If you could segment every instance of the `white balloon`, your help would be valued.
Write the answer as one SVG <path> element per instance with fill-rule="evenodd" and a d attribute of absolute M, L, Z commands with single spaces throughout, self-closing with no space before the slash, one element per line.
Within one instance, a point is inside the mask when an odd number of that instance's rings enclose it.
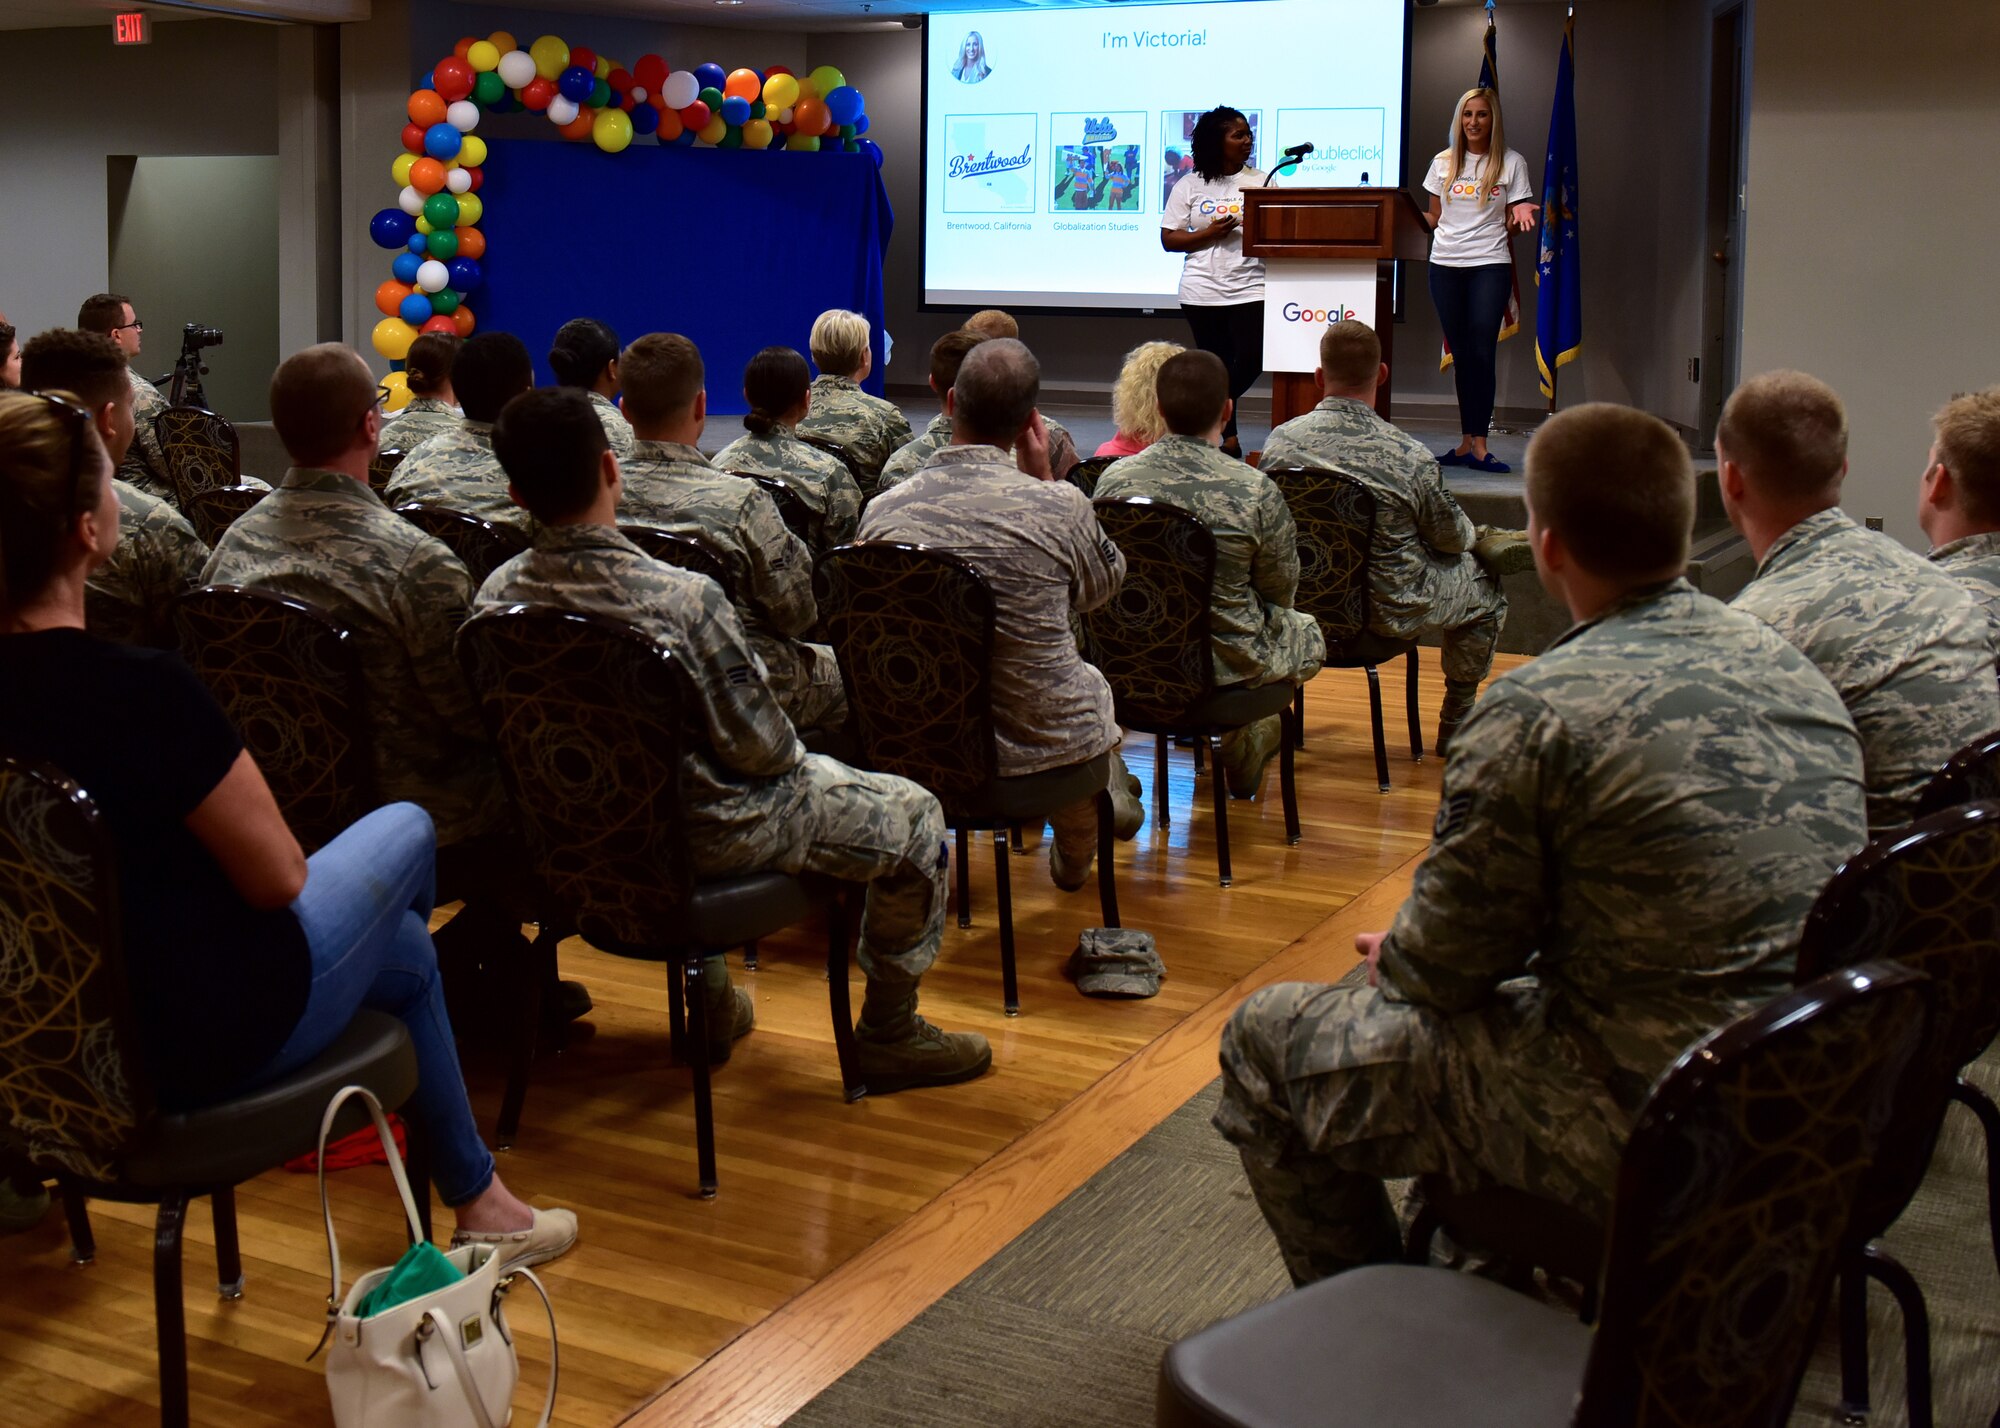
<path fill-rule="evenodd" d="M 792 122 L 794 114 L 794 110 L 793 106 L 786 106 L 779 111 L 778 118 L 778 122 L 783 123 L 788 123 Z"/>
<path fill-rule="evenodd" d="M 447 122 L 462 133 L 472 131 L 479 123 L 480 113 L 477 105 L 469 100 L 460 100 L 449 105 L 447 111 Z"/>
<path fill-rule="evenodd" d="M 675 71 L 666 78 L 660 92 L 667 108 L 677 110 L 689 107 L 699 96 L 700 84 L 691 71 Z"/>
<path fill-rule="evenodd" d="M 561 126 L 572 122 L 578 117 L 579 109 L 578 103 L 562 95 L 551 100 L 547 110 L 547 116 L 552 123 Z"/>
<path fill-rule="evenodd" d="M 401 191 L 398 197 L 398 206 L 407 214 L 414 216 L 422 214 L 425 197 L 412 186 L 406 185 Z"/>
<path fill-rule="evenodd" d="M 518 49 L 509 52 L 500 58 L 497 71 L 508 88 L 517 90 L 532 82 L 537 76 L 537 68 L 533 58 L 527 51 Z"/>
<path fill-rule="evenodd" d="M 423 291 L 433 293 L 443 290 L 449 282 L 449 272 L 445 264 L 435 259 L 428 259 L 419 267 L 417 278 L 417 284 Z"/>
<path fill-rule="evenodd" d="M 646 101 L 648 92 L 643 86 L 634 86 L 629 92 L 635 102 L 642 103 Z"/>
<path fill-rule="evenodd" d="M 471 173 L 462 167 L 455 167 L 446 174 L 446 187 L 452 194 L 463 194 L 471 189 Z"/>

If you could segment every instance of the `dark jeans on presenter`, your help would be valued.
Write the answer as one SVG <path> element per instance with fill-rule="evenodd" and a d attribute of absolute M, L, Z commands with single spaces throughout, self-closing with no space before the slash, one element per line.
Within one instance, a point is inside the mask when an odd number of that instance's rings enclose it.
<path fill-rule="evenodd" d="M 1263 371 L 1263 340 L 1264 302 L 1260 301 L 1220 305 L 1183 304 L 1182 310 L 1189 323 L 1197 349 L 1214 353 L 1228 368 L 1231 400 L 1236 402 L 1256 381 Z M 1237 436 L 1236 416 L 1233 410 L 1223 433 L 1225 441 Z"/>
<path fill-rule="evenodd" d="M 1513 268 L 1509 262 L 1462 268 L 1430 264 L 1429 288 L 1444 336 L 1451 349 L 1462 434 L 1486 437 L 1491 423 L 1496 387 L 1496 355 L 1500 327 L 1512 286 Z"/>

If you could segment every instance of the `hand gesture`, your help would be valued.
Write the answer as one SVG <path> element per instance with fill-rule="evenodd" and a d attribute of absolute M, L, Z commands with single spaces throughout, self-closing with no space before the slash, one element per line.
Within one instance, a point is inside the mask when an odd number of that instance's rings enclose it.
<path fill-rule="evenodd" d="M 1049 435 L 1038 410 L 1033 410 L 1028 422 L 1015 443 L 1014 452 L 1017 468 L 1023 473 L 1045 482 L 1053 479 L 1049 458 Z"/>
<path fill-rule="evenodd" d="M 1379 961 L 1382 944 L 1386 936 L 1385 932 L 1355 934 L 1354 942 L 1356 950 L 1363 955 L 1367 970 L 1366 979 L 1369 986 L 1379 986 Z"/>
<path fill-rule="evenodd" d="M 1523 232 L 1534 231 L 1538 226 L 1539 205 L 1524 202 L 1513 205 L 1510 209 L 1510 219 L 1514 227 Z"/>

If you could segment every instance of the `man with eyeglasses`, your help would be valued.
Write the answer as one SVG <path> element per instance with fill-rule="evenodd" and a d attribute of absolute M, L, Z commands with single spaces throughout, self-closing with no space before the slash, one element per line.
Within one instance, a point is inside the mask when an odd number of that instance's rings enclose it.
<path fill-rule="evenodd" d="M 134 399 L 135 440 L 116 471 L 117 478 L 158 499 L 174 502 L 174 492 L 167 475 L 167 466 L 154 430 L 155 417 L 169 405 L 154 384 L 141 375 L 133 364 L 141 350 L 144 326 L 127 296 L 103 291 L 86 299 L 78 311 L 77 329 L 107 335 L 129 359 L 127 372 Z"/>

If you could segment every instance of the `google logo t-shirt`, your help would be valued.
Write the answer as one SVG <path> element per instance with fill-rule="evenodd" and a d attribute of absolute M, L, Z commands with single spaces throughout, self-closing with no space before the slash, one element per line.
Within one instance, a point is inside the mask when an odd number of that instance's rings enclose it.
<path fill-rule="evenodd" d="M 1264 297 L 1265 274 L 1263 261 L 1244 257 L 1240 227 L 1208 247 L 1186 254 L 1178 293 L 1182 303 L 1202 306 L 1235 304 L 1259 301 Z M 1236 174 L 1207 179 L 1192 171 L 1175 183 L 1167 200 L 1161 222 L 1162 229 L 1200 232 L 1226 213 L 1242 218 L 1242 189 L 1262 185 L 1265 174 L 1247 166 Z"/>
<path fill-rule="evenodd" d="M 1488 156 L 1465 155 L 1464 170 L 1448 185 L 1451 151 L 1442 151 L 1434 160 L 1424 182 L 1425 190 L 1440 197 L 1441 214 L 1429 261 L 1439 266 L 1464 268 L 1513 262 L 1507 216 L 1509 205 L 1533 200 L 1534 192 L 1524 158 L 1511 148 L 1505 154 L 1499 183 L 1480 200 L 1478 181 L 1484 172 Z"/>

